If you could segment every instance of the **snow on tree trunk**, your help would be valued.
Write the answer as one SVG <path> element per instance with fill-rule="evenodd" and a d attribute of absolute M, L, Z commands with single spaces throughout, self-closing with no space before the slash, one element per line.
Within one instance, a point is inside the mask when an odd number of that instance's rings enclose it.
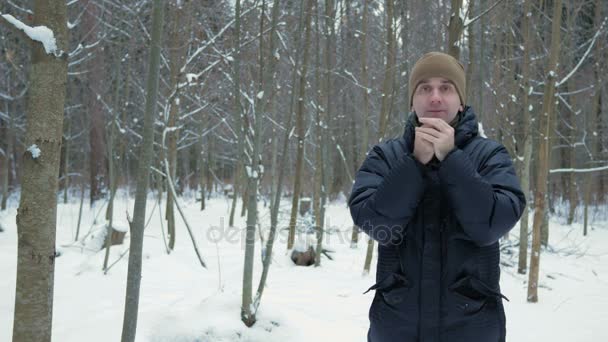
<path fill-rule="evenodd" d="M 40 151 L 36 158 L 31 152 L 25 152 L 22 160 L 21 195 L 17 216 L 18 246 L 16 287 L 13 332 L 13 341 L 51 341 L 52 324 L 57 206 L 57 192 L 66 90 L 67 76 L 67 48 L 68 34 L 66 22 L 67 7 L 65 0 L 35 0 L 34 5 L 34 16 L 33 21 L 36 26 L 44 26 L 52 31 L 58 51 L 56 55 L 47 53 L 41 44 L 34 42 L 32 46 L 32 56 L 29 76 L 28 105 L 26 113 L 26 127 L 25 146 L 36 145 Z"/>

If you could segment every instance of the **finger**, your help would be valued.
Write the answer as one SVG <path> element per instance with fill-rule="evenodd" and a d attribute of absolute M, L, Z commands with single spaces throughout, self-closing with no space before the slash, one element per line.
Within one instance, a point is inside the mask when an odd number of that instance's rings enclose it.
<path fill-rule="evenodd" d="M 417 131 L 416 134 L 421 138 L 426 141 L 433 143 L 433 144 L 437 142 L 439 139 L 433 136 L 422 131 Z"/>
<path fill-rule="evenodd" d="M 452 128 L 448 123 L 441 119 L 437 118 L 420 118 L 419 121 L 424 124 L 427 125 L 431 126 L 440 131 L 445 132 L 451 129 Z"/>
<path fill-rule="evenodd" d="M 418 133 L 419 131 L 433 136 L 437 138 L 441 138 L 446 136 L 446 134 L 441 132 L 434 128 L 428 128 L 420 127 L 415 129 Z"/>

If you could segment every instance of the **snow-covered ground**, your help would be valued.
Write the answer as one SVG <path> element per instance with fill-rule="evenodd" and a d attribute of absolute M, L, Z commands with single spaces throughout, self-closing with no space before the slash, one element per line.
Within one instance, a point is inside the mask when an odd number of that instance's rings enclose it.
<path fill-rule="evenodd" d="M 240 309 L 244 248 L 242 230 L 227 227 L 230 201 L 224 197 L 209 200 L 203 213 L 192 197 L 182 198 L 185 212 L 209 269 L 203 269 L 196 258 L 187 230 L 177 215 L 177 246 L 169 256 L 165 250 L 158 207 L 150 195 L 147 214 L 151 219 L 145 233 L 143 269 L 141 287 L 137 341 L 282 341 L 365 341 L 368 324 L 367 314 L 373 293 L 362 294 L 374 281 L 375 271 L 362 276 L 367 239 L 360 239 L 358 249 L 350 249 L 351 219 L 343 200 L 332 203 L 328 209 L 327 221 L 333 232 L 326 243 L 334 252 L 334 261 L 324 258 L 321 268 L 294 266 L 286 253 L 286 231 L 282 231 L 275 245 L 274 259 L 258 315 L 258 322 L 250 329 L 240 322 Z M 595 222 L 588 237 L 583 237 L 581 225 L 564 226 L 556 219 L 551 221 L 550 251 L 541 254 L 541 276 L 540 303 L 526 303 L 527 277 L 516 273 L 517 255 L 514 247 L 503 254 L 502 290 L 511 301 L 506 302 L 508 341 L 572 341 L 583 342 L 608 341 L 608 226 Z M 123 315 L 128 253 L 105 274 L 101 271 L 104 254 L 93 250 L 101 243 L 105 209 L 102 202 L 91 208 L 85 205 L 79 238 L 86 237 L 84 246 L 74 242 L 79 203 L 75 200 L 68 204 L 58 204 L 57 245 L 61 255 L 56 261 L 54 298 L 53 341 L 116 341 L 120 339 Z M 16 216 L 17 199 L 13 196 L 8 210 L 0 213 L 0 226 L 5 229 L 0 238 L 0 341 L 10 341 L 12 333 L 17 251 Z M 118 196 L 115 206 L 115 225 L 127 229 L 126 212 L 132 212 L 133 202 L 123 194 Z M 110 263 L 116 262 L 128 247 L 128 233 L 124 245 L 112 247 Z M 254 279 L 254 292 L 261 272 L 260 242 L 258 238 Z M 262 208 L 261 219 L 268 223 L 268 208 Z M 244 220 L 238 217 L 236 226 L 244 227 Z M 513 240 L 517 239 L 517 228 L 510 233 Z M 286 199 L 283 221 L 290 205 Z"/>

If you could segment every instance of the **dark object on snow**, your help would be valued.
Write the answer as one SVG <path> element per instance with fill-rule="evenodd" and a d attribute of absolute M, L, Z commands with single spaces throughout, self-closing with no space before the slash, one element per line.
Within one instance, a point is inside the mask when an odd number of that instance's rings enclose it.
<path fill-rule="evenodd" d="M 315 262 L 316 253 L 313 247 L 311 245 L 306 252 L 299 251 L 293 250 L 291 257 L 292 261 L 294 261 L 295 264 L 299 266 L 309 266 L 314 264 Z"/>
<path fill-rule="evenodd" d="M 369 313 L 370 325 L 367 342 L 411 342 L 415 341 L 450 342 L 480 341 L 487 342 L 504 342 L 506 334 L 504 309 L 499 285 L 500 271 L 499 239 L 516 224 L 525 206 L 525 200 L 509 155 L 503 145 L 478 135 L 478 123 L 472 110 L 468 106 L 459 116 L 459 122 L 454 134 L 455 148 L 440 162 L 436 159 L 423 166 L 412 154 L 414 145 L 416 114 L 411 114 L 402 137 L 377 144 L 369 153 L 357 174 L 348 203 L 355 224 L 379 243 L 376 282 L 369 290 L 376 290 Z"/>
<path fill-rule="evenodd" d="M 306 214 L 311 212 L 311 199 L 309 198 L 302 198 L 300 199 L 299 208 L 299 213 L 301 216 L 305 216 Z"/>
<path fill-rule="evenodd" d="M 113 228 L 112 227 L 111 240 L 111 246 L 123 244 L 124 238 L 126 234 L 126 231 L 120 231 Z M 102 250 L 106 247 L 106 243 L 104 239 L 104 243 L 101 249 Z"/>

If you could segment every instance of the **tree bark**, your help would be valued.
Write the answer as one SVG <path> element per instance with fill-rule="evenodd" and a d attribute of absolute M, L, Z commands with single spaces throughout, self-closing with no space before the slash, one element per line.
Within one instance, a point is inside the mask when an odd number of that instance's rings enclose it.
<path fill-rule="evenodd" d="M 33 26 L 47 26 L 54 34 L 57 47 L 57 55 L 46 53 L 41 43 L 32 43 L 30 72 L 29 74 L 28 107 L 26 115 L 26 130 L 25 145 L 31 149 L 25 152 L 23 158 L 23 171 L 21 179 L 21 196 L 16 219 L 18 234 L 18 247 L 15 304 L 13 327 L 13 341 L 51 341 L 54 280 L 55 244 L 56 232 L 58 175 L 59 171 L 67 77 L 67 52 L 68 47 L 67 8 L 65 0 L 35 0 Z M 41 155 L 32 152 L 36 145 Z"/>
<path fill-rule="evenodd" d="M 142 265 L 142 256 L 147 193 L 149 182 L 149 170 L 152 157 L 154 137 L 153 121 L 155 113 L 159 79 L 160 61 L 160 49 L 163 20 L 163 2 L 159 0 L 154 0 L 153 7 L 152 21 L 151 44 L 146 92 L 146 101 L 144 117 L 144 128 L 138 167 L 137 187 L 133 215 L 133 220 L 130 224 L 130 234 L 131 232 L 126 295 L 125 300 L 125 308 L 121 342 L 131 342 L 135 340 L 137 324 Z"/>
<path fill-rule="evenodd" d="M 461 37 L 464 27 L 463 19 L 460 15 L 462 10 L 463 0 L 451 0 L 450 16 L 448 30 L 448 45 L 447 50 L 449 54 L 458 60 L 460 59 L 460 41 Z"/>
<path fill-rule="evenodd" d="M 68 204 L 68 200 L 69 178 L 68 171 L 70 151 L 69 147 L 70 147 L 71 124 L 71 120 L 67 119 L 69 120 L 65 120 L 66 124 L 66 131 L 64 141 L 65 146 L 64 147 L 64 154 L 63 175 L 64 179 L 63 186 L 64 190 L 63 195 L 63 200 L 64 204 Z"/>
<path fill-rule="evenodd" d="M 2 172 L 2 187 L 3 191 L 2 196 L 2 200 L 0 204 L 0 210 L 6 210 L 7 202 L 9 194 L 9 175 L 11 171 L 11 164 L 13 160 L 12 155 L 13 157 L 13 121 L 8 109 L 10 104 L 6 104 L 8 120 L 7 125 L 5 129 L 6 133 L 7 146 L 5 158 L 5 163 L 6 168 L 5 172 Z"/>
<path fill-rule="evenodd" d="M 395 58 L 395 46 L 393 30 L 393 22 L 394 18 L 393 11 L 393 0 L 386 0 L 386 32 L 387 48 L 385 65 L 384 80 L 382 92 L 382 98 L 379 124 L 379 128 L 377 134 L 378 141 L 382 141 L 385 135 L 390 115 L 390 101 L 392 96 L 392 92 Z M 374 240 L 370 238 L 368 242 L 366 257 L 364 264 L 364 273 L 368 274 L 370 270 L 374 247 Z"/>
<path fill-rule="evenodd" d="M 532 153 L 533 143 L 532 138 L 533 128 L 531 117 L 529 99 L 530 64 L 530 57 L 531 41 L 530 37 L 531 29 L 531 17 L 527 15 L 531 10 L 531 0 L 525 0 L 522 21 L 522 25 L 523 43 L 524 49 L 522 65 L 522 88 L 520 92 L 522 98 L 523 108 L 523 116 L 522 120 L 525 124 L 524 140 L 523 145 L 523 158 L 520 175 L 522 190 L 525 196 L 529 198 L 530 190 L 530 167 L 532 160 Z M 528 229 L 528 204 L 526 204 L 520 222 L 520 239 L 518 261 L 518 273 L 525 274 L 527 270 Z"/>
<path fill-rule="evenodd" d="M 102 108 L 102 100 L 103 92 L 102 85 L 105 74 L 103 69 L 104 63 L 104 51 L 100 48 L 94 48 L 95 57 L 89 64 L 90 72 L 87 80 L 89 91 L 88 104 L 87 102 L 90 117 L 89 126 L 89 144 L 90 148 L 89 159 L 90 166 L 89 170 L 90 192 L 90 205 L 103 197 L 103 188 L 107 175 L 105 155 L 106 155 L 105 128 L 104 110 Z M 99 32 L 99 28 L 104 26 L 100 23 L 102 19 L 100 15 L 100 8 L 91 0 L 89 0 L 86 5 L 85 17 L 86 29 L 90 34 L 91 44 L 96 43 L 96 40 L 101 39 Z"/>
<path fill-rule="evenodd" d="M 296 229 L 296 224 L 301 187 L 303 165 L 305 124 L 304 119 L 304 104 L 306 93 L 306 77 L 308 66 L 309 49 L 310 41 L 311 11 L 313 0 L 306 0 L 307 4 L 305 15 L 305 36 L 303 46 L 303 60 L 301 66 L 299 78 L 299 96 L 297 101 L 296 122 L 297 151 L 296 158 L 294 186 L 291 213 L 289 225 L 289 232 L 287 249 L 292 249 L 295 241 Z"/>
<path fill-rule="evenodd" d="M 237 127 L 236 131 L 238 134 L 237 140 L 238 139 L 236 155 L 236 168 L 233 173 L 233 199 L 230 212 L 229 222 L 229 226 L 233 228 L 238 195 L 241 190 L 240 187 L 241 179 L 243 172 L 243 158 L 245 158 L 244 149 L 246 134 L 244 127 L 244 122 L 240 99 L 240 80 L 241 38 L 241 31 L 240 27 L 241 23 L 241 4 L 240 0 L 236 0 L 235 9 L 235 27 L 234 36 L 235 34 L 234 61 L 234 123 Z"/>
<path fill-rule="evenodd" d="M 365 0 L 363 4 L 363 8 L 361 36 L 361 75 L 362 95 L 363 101 L 361 129 L 362 131 L 360 157 L 364 160 L 369 148 L 369 107 L 370 103 L 369 96 L 370 90 L 369 88 L 367 58 L 367 49 L 368 21 L 369 5 L 368 7 L 369 0 Z M 351 248 L 355 248 L 358 244 L 360 228 L 353 224 L 353 229 L 351 239 Z"/>
<path fill-rule="evenodd" d="M 539 122 L 539 130 L 541 133 L 541 137 L 539 141 L 538 152 L 539 160 L 536 172 L 536 189 L 534 199 L 535 210 L 534 215 L 532 249 L 528 287 L 528 293 L 527 298 L 528 302 L 538 302 L 538 286 L 540 263 L 541 226 L 544 218 L 546 206 L 545 204 L 549 171 L 550 152 L 551 148 L 549 139 L 553 125 L 553 120 L 555 109 L 555 83 L 560 51 L 560 31 L 562 8 L 562 0 L 556 0 L 553 4 L 552 28 L 550 56 L 546 77 L 542 111 Z"/>
<path fill-rule="evenodd" d="M 116 165 L 115 158 L 115 132 L 116 122 L 118 118 L 117 113 L 120 84 L 121 68 L 121 62 L 118 57 L 116 61 L 115 71 L 114 98 L 114 105 L 112 109 L 112 115 L 109 135 L 107 147 L 107 151 L 110 197 L 108 204 L 106 215 L 107 224 L 106 231 L 107 231 L 106 236 L 105 253 L 103 267 L 104 272 L 107 271 L 109 255 L 112 242 L 113 220 L 114 202 L 116 191 L 116 174 L 115 169 Z"/>

